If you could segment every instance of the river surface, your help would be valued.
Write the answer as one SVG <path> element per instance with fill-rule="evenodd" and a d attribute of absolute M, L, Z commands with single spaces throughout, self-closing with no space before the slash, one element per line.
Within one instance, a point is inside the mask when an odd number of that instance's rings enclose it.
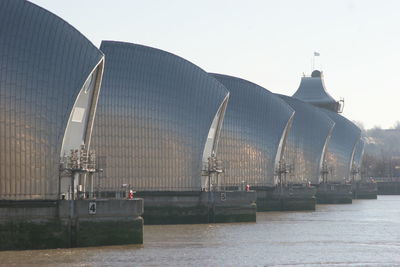
<path fill-rule="evenodd" d="M 257 214 L 257 223 L 151 226 L 144 226 L 144 245 L 115 246 L 90 248 L 20 251 L 10 251 L 0 252 L 0 266 L 286 266 L 400 266 L 400 196 L 379 196 L 377 200 L 354 200 L 352 205 L 318 205 L 316 212 L 266 212 Z"/>

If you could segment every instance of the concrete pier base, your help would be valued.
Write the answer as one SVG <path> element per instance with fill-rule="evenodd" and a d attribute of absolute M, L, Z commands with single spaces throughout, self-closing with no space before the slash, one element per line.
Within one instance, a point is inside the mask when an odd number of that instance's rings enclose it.
<path fill-rule="evenodd" d="M 352 185 L 353 199 L 377 199 L 378 189 L 377 190 L 377 185 L 375 182 L 359 181 L 358 181 L 353 184 Z"/>
<path fill-rule="evenodd" d="M 271 187 L 257 188 L 257 211 L 286 211 L 309 210 L 315 210 L 316 201 L 315 199 L 316 187 L 299 186 L 291 185 L 292 186 L 278 187 Z"/>
<path fill-rule="evenodd" d="M 378 182 L 377 183 L 377 194 L 380 195 L 400 195 L 400 182 L 398 181 L 380 181 Z"/>
<path fill-rule="evenodd" d="M 234 191 L 202 192 L 201 191 L 195 192 L 190 191 L 184 192 L 137 192 L 136 196 L 140 197 L 145 199 L 144 204 L 144 212 L 143 216 L 145 224 L 184 224 L 207 223 L 242 222 L 256 222 L 256 192 Z"/>
<path fill-rule="evenodd" d="M 143 199 L 135 199 L 133 200 L 81 200 L 69 201 L 65 200 L 59 201 L 0 201 L 0 250 L 21 249 L 36 249 L 59 248 L 91 246 L 127 244 L 139 244 L 143 243 L 143 220 L 141 216 L 143 212 Z"/>
<path fill-rule="evenodd" d="M 351 184 L 337 184 L 323 183 L 318 186 L 318 187 L 316 195 L 317 204 L 351 204 L 352 202 L 352 197 Z"/>

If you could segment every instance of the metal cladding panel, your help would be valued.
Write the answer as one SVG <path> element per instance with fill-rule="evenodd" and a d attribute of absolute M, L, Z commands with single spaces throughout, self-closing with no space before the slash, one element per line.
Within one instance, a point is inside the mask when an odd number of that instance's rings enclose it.
<path fill-rule="evenodd" d="M 357 143 L 360 139 L 361 131 L 356 125 L 344 117 L 336 113 L 321 108 L 320 110 L 329 116 L 335 123 L 331 138 L 329 142 L 325 159 L 329 172 L 328 177 L 328 182 L 334 182 L 339 183 L 348 182 L 350 178 L 350 174 L 353 157 L 353 151 Z"/>
<path fill-rule="evenodd" d="M 355 147 L 354 152 L 353 162 L 356 173 L 357 172 L 354 178 L 356 179 L 354 180 L 360 180 L 361 178 L 361 174 L 362 162 L 364 151 L 365 144 L 363 140 L 361 139 L 360 139 Z"/>
<path fill-rule="evenodd" d="M 335 111 L 337 110 L 337 102 L 326 90 L 322 77 L 302 77 L 300 85 L 298 89 L 293 96 L 293 97 L 298 99 L 304 102 L 320 107 L 329 109 Z"/>
<path fill-rule="evenodd" d="M 85 81 L 92 71 L 102 58 L 102 53 L 95 47 L 80 33 L 70 25 L 55 15 L 35 5 L 23 0 L 1 0 L 0 5 L 0 199 L 57 199 L 60 153 L 64 132 L 75 100 Z"/>
<path fill-rule="evenodd" d="M 294 112 L 284 101 L 264 88 L 245 80 L 220 74 L 211 74 L 218 80 L 230 91 L 230 97 L 223 124 L 219 141 L 217 157 L 222 160 L 225 171 L 221 176 L 220 184 L 224 186 L 234 186 L 241 185 L 243 182 L 252 186 L 271 186 L 275 185 L 275 179 L 276 155 L 287 125 Z"/>
<path fill-rule="evenodd" d="M 364 152 L 364 148 L 365 144 L 363 140 L 361 138 L 357 143 L 356 147 L 355 148 L 354 157 L 353 161 L 356 167 L 359 168 L 361 167 L 362 163 L 362 159 Z"/>
<path fill-rule="evenodd" d="M 289 171 L 287 175 L 287 182 L 298 184 L 306 183 L 309 181 L 314 184 L 320 183 L 322 162 L 324 157 L 325 147 L 335 124 L 331 119 L 317 108 L 311 105 L 288 96 L 279 95 L 290 107 L 294 109 L 295 113 L 294 117 L 284 150 L 284 159 Z"/>
<path fill-rule="evenodd" d="M 106 57 L 104 76 L 94 127 L 92 143 L 104 171 L 97 179 L 97 190 L 115 190 L 127 183 L 136 190 L 147 191 L 194 191 L 201 190 L 202 155 L 210 128 L 217 111 L 228 94 L 226 88 L 205 72 L 193 64 L 179 57 L 164 51 L 140 45 L 119 42 L 103 41 L 100 47 Z"/>

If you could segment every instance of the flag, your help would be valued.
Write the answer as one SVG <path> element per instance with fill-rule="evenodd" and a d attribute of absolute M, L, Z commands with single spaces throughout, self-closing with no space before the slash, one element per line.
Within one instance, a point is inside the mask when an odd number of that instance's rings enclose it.
<path fill-rule="evenodd" d="M 318 52 L 314 52 L 314 56 L 320 56 L 320 53 Z"/>

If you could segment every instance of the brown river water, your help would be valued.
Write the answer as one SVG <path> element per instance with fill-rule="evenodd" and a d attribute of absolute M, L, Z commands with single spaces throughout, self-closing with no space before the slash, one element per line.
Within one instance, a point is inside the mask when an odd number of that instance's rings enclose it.
<path fill-rule="evenodd" d="M 316 212 L 269 212 L 257 214 L 257 223 L 151 226 L 145 226 L 144 245 L 138 245 L 67 249 L 19 251 L 0 251 L 0 266 L 286 266 L 400 266 L 400 196 L 379 196 L 377 200 L 354 200 L 352 205 L 318 205 Z"/>

